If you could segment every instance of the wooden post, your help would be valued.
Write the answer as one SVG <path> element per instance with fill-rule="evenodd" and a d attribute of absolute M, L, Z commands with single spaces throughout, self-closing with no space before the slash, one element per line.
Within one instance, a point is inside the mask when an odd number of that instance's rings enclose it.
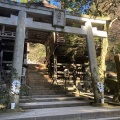
<path fill-rule="evenodd" d="M 57 80 L 57 57 L 54 53 L 54 79 Z"/>
<path fill-rule="evenodd" d="M 53 60 L 54 58 L 54 79 L 56 82 L 57 78 L 57 57 L 55 53 L 55 50 L 53 51 L 54 53 L 53 52 L 54 56 Z M 57 33 L 53 32 L 53 41 L 54 45 L 56 41 L 56 34 Z"/>
<path fill-rule="evenodd" d="M 97 87 L 98 82 L 101 82 L 99 75 L 98 66 L 96 56 L 96 52 L 95 48 L 94 39 L 92 28 L 91 22 L 89 21 L 84 25 L 86 25 L 87 35 L 87 42 L 88 50 L 90 65 L 90 67 L 92 79 L 93 92 L 94 92 L 95 103 L 100 103 L 100 98 L 101 100 L 100 96 L 102 96 L 103 99 L 104 97 L 103 91 L 101 95 L 100 94 L 99 90 L 98 89 L 98 85 Z"/>
<path fill-rule="evenodd" d="M 117 77 L 119 88 L 120 90 L 120 54 L 117 54 L 117 56 L 116 54 L 114 58 L 115 60 L 117 73 Z"/>
<path fill-rule="evenodd" d="M 26 12 L 24 11 L 19 11 L 18 18 L 18 22 L 17 24 L 16 35 L 14 48 L 13 61 L 13 67 L 16 71 L 18 78 L 17 78 L 20 83 L 21 83 L 22 66 L 23 62 L 23 54 L 24 48 L 25 32 L 25 24 Z M 15 107 L 18 108 L 19 106 L 19 93 L 18 95 L 14 94 L 13 97 L 13 102 L 15 103 Z M 13 78 L 12 82 L 13 84 L 15 80 L 14 79 L 14 75 Z"/>
<path fill-rule="evenodd" d="M 5 31 L 5 26 L 3 24 L 2 29 L 2 35 Z"/>
<path fill-rule="evenodd" d="M 119 102 L 120 100 L 120 54 L 116 54 L 114 57 L 116 66 L 117 74 L 118 88 L 117 93 L 114 94 L 113 99 L 114 102 Z"/>

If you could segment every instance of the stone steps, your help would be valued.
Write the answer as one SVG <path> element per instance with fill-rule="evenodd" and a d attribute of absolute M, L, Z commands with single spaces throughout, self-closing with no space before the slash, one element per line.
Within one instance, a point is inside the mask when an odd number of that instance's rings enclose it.
<path fill-rule="evenodd" d="M 49 81 L 45 80 L 42 80 L 40 77 L 39 79 L 33 80 L 29 80 L 29 83 L 47 83 Z"/>
<path fill-rule="evenodd" d="M 81 100 L 84 98 L 78 97 L 63 97 L 65 96 L 61 97 L 63 96 L 59 97 L 53 97 L 55 96 L 51 97 L 47 97 L 41 98 L 43 97 L 39 98 L 26 98 L 20 99 L 20 103 L 25 103 L 29 102 L 27 103 L 32 102 L 47 102 L 60 101 L 64 101 L 77 100 Z"/>
<path fill-rule="evenodd" d="M 19 97 L 22 99 L 26 99 L 35 98 L 49 98 L 54 97 L 52 98 L 61 97 L 65 97 L 65 95 L 61 94 L 57 95 L 35 95 L 23 96 Z"/>
<path fill-rule="evenodd" d="M 8 112 L 0 114 L 0 119 L 3 120 L 119 120 L 120 118 L 120 111 L 118 107 L 114 107 L 110 106 L 102 107 L 84 106 L 77 106 L 73 107 L 66 107 L 52 108 L 36 109 L 32 109 L 19 112 Z"/>
<path fill-rule="evenodd" d="M 45 82 L 35 82 L 33 83 L 29 83 L 30 86 L 40 86 L 41 83 L 43 86 L 43 84 L 50 85 L 49 83 Z"/>
<path fill-rule="evenodd" d="M 48 90 L 50 89 L 43 87 L 45 88 L 32 88 L 28 91 L 30 92 L 33 91 L 34 92 L 39 91 Z"/>
<path fill-rule="evenodd" d="M 31 89 L 29 91 L 29 95 L 53 95 L 51 94 L 55 95 L 56 93 L 56 91 L 51 89 L 52 88 L 52 84 L 49 82 L 48 81 L 45 77 L 44 74 L 45 73 L 44 70 L 38 70 L 40 69 L 40 65 L 29 65 L 27 73 L 28 73 L 28 77 L 29 85 Z"/>
<path fill-rule="evenodd" d="M 66 107 L 81 106 L 89 105 L 91 103 L 89 103 L 85 101 L 76 100 L 72 100 L 70 101 L 56 101 L 52 102 L 54 101 L 50 102 L 52 101 L 48 102 L 36 102 L 24 103 L 20 103 L 20 107 L 24 109 L 36 109 L 51 108 Z"/>
<path fill-rule="evenodd" d="M 45 91 L 42 91 L 38 92 L 40 91 L 34 92 L 29 92 L 29 95 L 35 95 L 33 94 L 38 95 L 51 95 L 56 94 L 56 92 L 51 90 L 49 91 L 47 91 L 43 90 Z"/>
<path fill-rule="evenodd" d="M 48 81 L 45 79 L 43 79 L 43 77 L 34 78 L 36 77 L 32 78 L 29 78 L 29 82 L 42 81 Z"/>
<path fill-rule="evenodd" d="M 37 78 L 31 79 L 32 74 L 35 74 L 31 72 L 28 77 L 30 81 L 29 81 L 31 86 L 29 87 L 31 87 L 30 91 L 29 91 L 31 95 L 27 96 L 21 96 L 20 101 L 20 107 L 22 108 L 23 112 L 21 111 L 17 113 L 18 112 L 13 112 L 2 114 L 0 114 L 0 119 L 3 120 L 91 120 L 89 119 L 98 120 L 108 120 L 108 118 L 112 117 L 111 120 L 116 120 L 120 118 L 120 109 L 112 106 L 96 107 L 90 105 L 90 101 L 87 99 L 82 98 L 84 97 L 71 97 L 72 93 L 73 93 L 74 89 L 73 87 L 67 87 L 67 90 L 71 91 L 71 92 L 70 96 L 63 94 L 58 93 L 63 91 L 61 89 L 64 91 L 64 85 L 58 86 L 53 85 L 49 83 L 44 84 L 43 82 L 36 82 L 36 84 L 33 83 L 33 80 L 39 80 L 43 81 L 46 80 L 41 77 Z M 55 92 L 50 95 L 50 91 Z M 34 67 L 33 65 L 31 68 Z M 53 88 L 55 89 L 50 89 Z M 43 95 L 40 94 L 42 93 Z"/>
<path fill-rule="evenodd" d="M 51 91 L 41 92 L 29 92 L 29 95 L 52 95 L 61 94 L 65 94 L 65 91 L 61 91 L 55 90 L 54 91 L 50 90 Z M 68 92 L 67 95 L 73 95 L 71 93 L 73 92 Z"/>
<path fill-rule="evenodd" d="M 64 95 L 62 94 L 65 94 L 65 88 L 64 83 L 63 81 L 63 85 L 59 86 L 60 85 L 54 85 L 47 81 L 50 81 L 47 74 L 46 76 L 40 74 L 39 72 L 33 71 L 36 69 L 32 69 L 32 67 L 30 67 L 31 69 L 29 71 L 29 68 L 27 74 L 28 72 L 29 86 L 32 88 L 29 91 L 29 96 L 22 96 L 20 100 L 20 107 L 24 109 L 40 109 L 45 108 L 43 109 L 50 108 L 55 108 L 64 107 L 68 107 L 81 106 L 88 105 L 91 103 L 84 101 L 80 101 L 80 98 L 78 101 L 78 98 L 74 97 L 67 97 Z M 71 93 L 75 90 L 71 84 L 70 85 L 68 81 L 67 80 L 67 84 L 66 91 L 70 91 Z M 43 73 L 45 72 L 40 72 Z"/>
<path fill-rule="evenodd" d="M 90 119 L 88 120 L 120 120 L 120 117 L 110 117 L 106 118 L 102 118 Z"/>

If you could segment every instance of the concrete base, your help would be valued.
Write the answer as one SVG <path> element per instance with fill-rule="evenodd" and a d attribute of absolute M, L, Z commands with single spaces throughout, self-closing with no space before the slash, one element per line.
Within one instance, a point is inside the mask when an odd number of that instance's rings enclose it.
<path fill-rule="evenodd" d="M 77 107 L 70 107 L 54 108 L 37 109 L 34 109 L 28 110 L 21 112 L 12 112 L 4 113 L 0 114 L 0 119 L 3 120 L 19 120 L 17 119 L 22 120 L 83 120 L 94 119 L 103 118 L 116 117 L 120 117 L 120 107 L 111 107 L 113 106 L 101 107 L 85 106 L 79 106 Z"/>
<path fill-rule="evenodd" d="M 95 102 L 91 103 L 92 106 L 99 107 L 105 107 L 109 105 L 106 103 L 102 104 L 100 103 L 93 103 Z"/>

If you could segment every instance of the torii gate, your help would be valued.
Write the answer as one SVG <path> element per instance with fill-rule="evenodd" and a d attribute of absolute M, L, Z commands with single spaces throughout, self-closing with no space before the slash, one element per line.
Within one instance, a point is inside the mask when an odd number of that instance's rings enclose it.
<path fill-rule="evenodd" d="M 0 0 L 0 10 L 3 10 L 5 13 L 5 10 L 11 11 L 16 15 L 11 14 L 9 17 L 5 17 L 1 15 L 0 16 L 0 24 L 15 26 L 17 27 L 16 32 L 15 45 L 14 49 L 13 62 L 13 68 L 16 69 L 18 76 L 18 81 L 22 82 L 21 81 L 21 75 L 22 69 L 23 55 L 25 35 L 25 30 L 28 29 L 40 30 L 54 32 L 61 32 L 80 35 L 85 35 L 87 38 L 87 42 L 89 54 L 90 65 L 92 78 L 94 93 L 95 103 L 100 103 L 100 99 L 103 99 L 104 97 L 104 89 L 103 91 L 100 87 L 103 85 L 101 80 L 100 79 L 98 70 L 98 66 L 96 56 L 96 52 L 94 42 L 94 36 L 103 37 L 103 38 L 107 38 L 107 33 L 108 32 L 104 31 L 104 26 L 106 25 L 106 20 L 94 19 L 89 18 L 85 17 L 81 17 L 68 14 L 63 10 L 57 9 L 53 9 L 41 7 L 29 6 L 29 7 L 25 5 L 11 1 L 11 2 L 8 0 Z M 41 18 L 43 17 L 44 19 L 51 18 L 51 22 L 49 23 L 43 22 L 45 21 L 40 22 L 40 21 L 37 22 L 33 20 L 34 15 L 40 16 Z M 73 21 L 81 24 L 82 23 L 81 27 L 79 27 L 67 26 L 66 23 L 68 21 L 73 22 Z M 16 107 L 20 106 L 19 105 L 19 95 L 14 95 L 14 102 L 16 103 Z M 101 25 L 103 29 L 103 30 L 98 30 L 97 27 L 99 25 Z M 92 25 L 93 23 L 96 27 L 92 27 Z M 99 84 L 101 85 L 99 88 Z M 32 15 L 31 16 L 31 17 L 28 16 Z"/>

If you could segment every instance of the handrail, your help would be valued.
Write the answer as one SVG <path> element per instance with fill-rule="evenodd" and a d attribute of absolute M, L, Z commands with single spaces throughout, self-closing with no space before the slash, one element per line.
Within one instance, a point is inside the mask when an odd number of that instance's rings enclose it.
<path fill-rule="evenodd" d="M 3 36 L 10 36 L 15 37 L 16 33 L 17 32 L 5 31 L 4 32 L 0 31 L 0 35 Z"/>

